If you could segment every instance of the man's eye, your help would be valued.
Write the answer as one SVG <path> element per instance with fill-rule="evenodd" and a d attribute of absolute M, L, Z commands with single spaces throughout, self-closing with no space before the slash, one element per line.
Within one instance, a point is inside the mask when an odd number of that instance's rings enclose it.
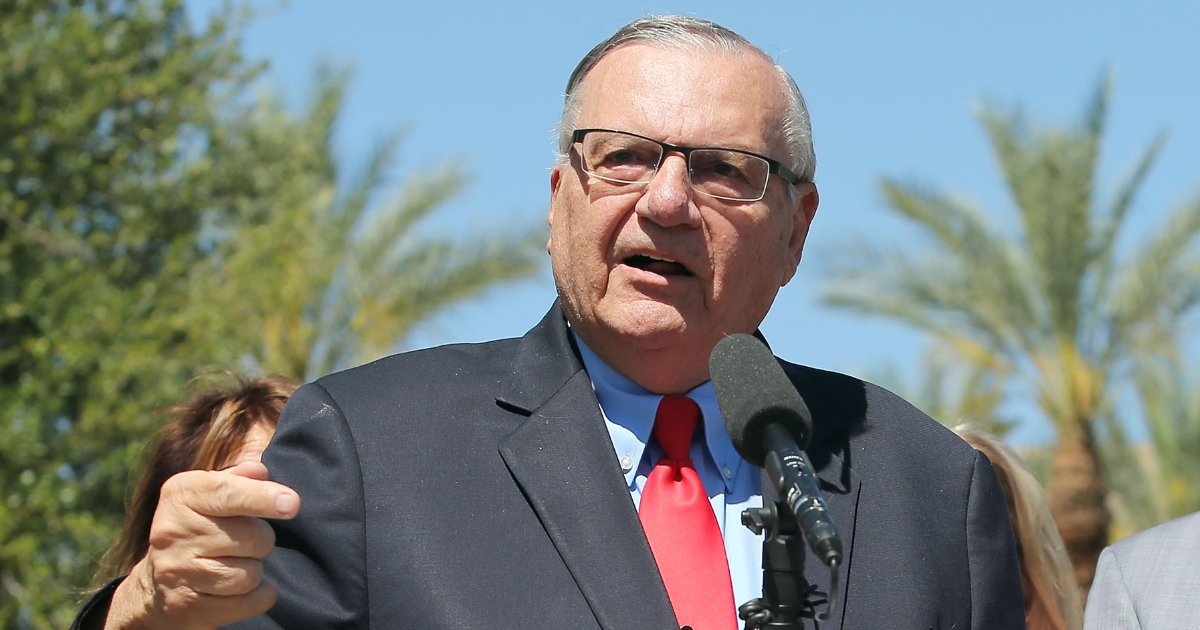
<path fill-rule="evenodd" d="M 641 162 L 637 154 L 631 151 L 620 151 L 609 154 L 604 161 L 605 163 L 614 165 L 635 164 Z"/>
<path fill-rule="evenodd" d="M 701 180 L 715 179 L 726 180 L 741 180 L 746 178 L 741 168 L 729 161 L 715 160 L 694 164 L 694 169 L 693 178 Z"/>
<path fill-rule="evenodd" d="M 732 178 L 740 177 L 741 175 L 740 170 L 733 165 L 725 162 L 712 163 L 709 168 L 713 174 L 721 177 Z"/>

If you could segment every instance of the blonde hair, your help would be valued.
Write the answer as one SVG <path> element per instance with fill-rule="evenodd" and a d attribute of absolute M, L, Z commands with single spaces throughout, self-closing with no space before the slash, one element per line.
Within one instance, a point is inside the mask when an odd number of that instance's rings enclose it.
<path fill-rule="evenodd" d="M 956 433 L 990 460 L 1002 485 L 1016 542 L 1025 593 L 1027 626 L 1028 630 L 1079 630 L 1082 626 L 1082 608 L 1076 580 L 1059 531 L 1051 515 L 1041 486 L 1015 451 L 997 437 L 965 424 L 952 428 Z"/>

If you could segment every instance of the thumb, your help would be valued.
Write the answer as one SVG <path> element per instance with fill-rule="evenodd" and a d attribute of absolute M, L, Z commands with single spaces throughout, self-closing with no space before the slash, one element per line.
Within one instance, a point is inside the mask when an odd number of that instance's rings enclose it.
<path fill-rule="evenodd" d="M 222 471 L 188 471 L 174 475 L 163 484 L 161 492 L 160 509 L 166 505 L 180 505 L 205 516 L 216 517 L 249 516 L 263 518 L 286 519 L 294 517 L 300 509 L 300 497 L 291 488 L 267 479 L 267 469 L 261 463 L 247 462 Z"/>
<path fill-rule="evenodd" d="M 243 477 L 263 481 L 268 480 L 268 470 L 266 466 L 258 461 L 245 461 L 221 470 L 226 472 Z"/>

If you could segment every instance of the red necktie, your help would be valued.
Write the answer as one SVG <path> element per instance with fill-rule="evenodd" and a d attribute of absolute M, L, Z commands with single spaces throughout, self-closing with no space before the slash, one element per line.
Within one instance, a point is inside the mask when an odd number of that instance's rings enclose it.
<path fill-rule="evenodd" d="M 730 575 L 722 536 L 706 492 L 689 454 L 693 434 L 701 418 L 701 411 L 694 401 L 682 395 L 664 396 L 658 408 L 652 434 L 665 452 L 647 478 L 640 500 L 639 516 L 679 623 L 700 630 L 736 630 L 737 622 Z"/>

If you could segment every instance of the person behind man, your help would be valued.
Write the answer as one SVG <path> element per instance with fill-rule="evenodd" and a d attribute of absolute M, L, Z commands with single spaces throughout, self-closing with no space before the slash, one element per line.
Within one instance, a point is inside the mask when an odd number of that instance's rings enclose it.
<path fill-rule="evenodd" d="M 1082 626 L 1082 607 L 1072 567 L 1059 531 L 1046 502 L 1042 487 L 1016 452 L 999 438 L 967 423 L 953 427 L 953 431 L 969 444 L 986 455 L 993 465 L 1004 493 L 1017 547 L 1024 596 L 1027 630 L 1079 630 Z"/>
<path fill-rule="evenodd" d="M 163 534 L 168 533 L 162 527 L 152 536 L 152 527 L 164 485 L 174 477 L 168 493 L 176 486 L 200 475 L 175 477 L 189 471 L 217 471 L 250 462 L 257 463 L 275 430 L 284 405 L 298 383 L 279 377 L 253 378 L 231 375 L 232 382 L 209 387 L 194 394 L 184 403 L 169 410 L 170 419 L 157 431 L 148 444 L 145 463 L 136 483 L 120 535 L 103 557 L 93 583 L 99 594 L 91 599 L 100 604 L 115 591 L 122 589 L 115 597 L 119 607 L 138 581 L 146 582 L 150 563 L 146 560 L 153 538 L 161 547 Z M 86 606 L 73 628 L 81 628 L 80 623 L 91 610 Z M 133 576 L 131 583 L 122 588 L 127 576 Z"/>
<path fill-rule="evenodd" d="M 1088 596 L 1084 621 L 1084 630 L 1182 630 L 1200 627 L 1200 511 L 1153 527 L 1119 541 L 1103 550 L 1098 561 L 1095 578 Z"/>
<path fill-rule="evenodd" d="M 221 514 L 296 517 L 274 522 L 278 545 L 263 565 L 280 598 L 267 614 L 236 624 L 240 628 L 563 628 L 728 630 L 737 627 L 735 605 L 761 594 L 761 542 L 738 523 L 741 508 L 762 505 L 761 474 L 735 456 L 709 381 L 708 356 L 724 335 L 756 332 L 780 288 L 793 278 L 818 204 L 812 141 L 805 103 L 789 74 L 741 36 L 705 20 L 665 15 L 634 21 L 588 53 L 570 78 L 559 134 L 561 156 L 550 175 L 549 252 L 559 297 L 541 323 L 520 339 L 450 346 L 397 355 L 304 385 L 292 398 L 264 459 L 276 484 L 230 480 Z M 809 451 L 845 547 L 844 595 L 824 628 L 1023 628 L 1020 576 L 1003 496 L 988 459 L 890 392 L 852 377 L 779 362 L 812 411 L 815 427 Z M 243 520 L 210 519 L 204 544 L 175 550 L 179 557 L 222 556 L 195 569 L 196 581 L 224 584 L 201 595 L 163 591 L 148 615 L 171 619 L 179 627 L 211 627 L 214 607 L 226 602 L 250 613 L 245 593 L 263 592 L 252 560 L 261 551 L 259 540 L 223 528 Z M 828 592 L 829 574 L 809 556 L 806 577 Z M 297 516 L 292 491 L 305 501 Z"/>

